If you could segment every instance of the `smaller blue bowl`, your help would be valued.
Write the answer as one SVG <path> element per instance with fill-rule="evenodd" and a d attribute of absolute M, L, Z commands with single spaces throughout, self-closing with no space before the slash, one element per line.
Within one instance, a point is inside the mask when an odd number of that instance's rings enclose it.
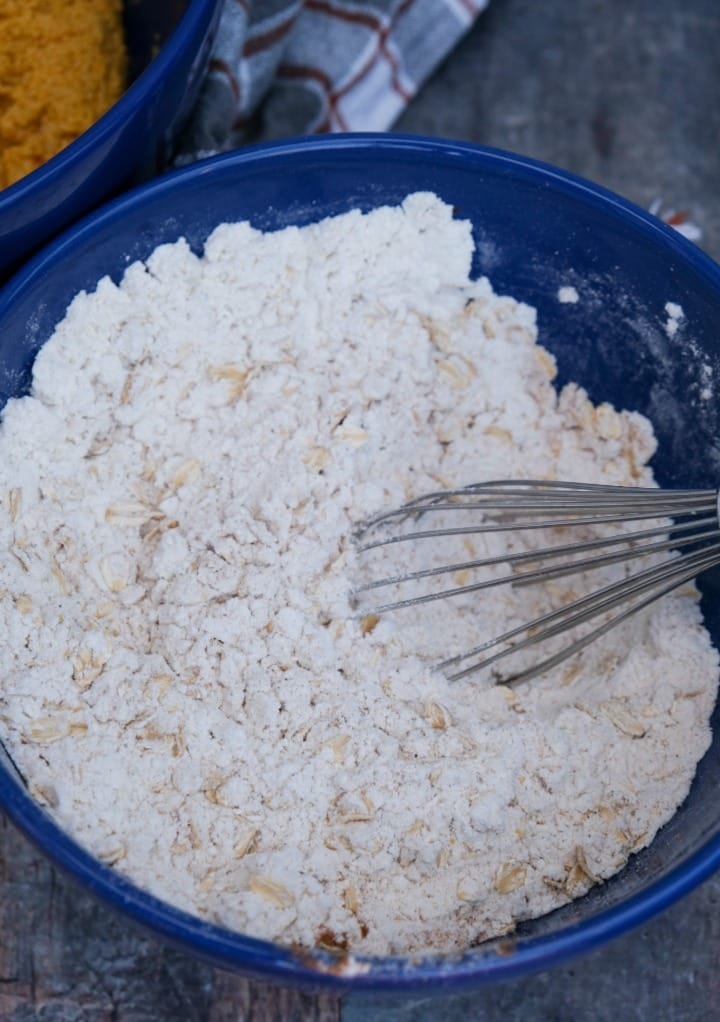
<path fill-rule="evenodd" d="M 496 289 L 536 306 L 541 340 L 558 359 L 561 384 L 571 378 L 587 388 L 592 399 L 639 411 L 652 419 L 660 445 L 653 466 L 661 485 L 707 488 L 720 481 L 720 416 L 714 395 L 720 384 L 720 268 L 670 228 L 615 195 L 560 170 L 520 157 L 461 143 L 390 135 L 340 135 L 244 149 L 168 174 L 105 206 L 51 244 L 0 292 L 0 405 L 28 391 L 33 361 L 78 290 L 93 290 L 104 274 L 119 282 L 130 261 L 147 258 L 156 246 L 184 237 L 197 252 L 218 223 L 245 219 L 264 231 L 303 225 L 351 210 L 398 204 L 412 191 L 432 190 L 472 224 L 476 250 L 474 275 L 488 275 Z M 699 766 L 689 797 L 648 848 L 634 856 L 618 875 L 556 912 L 520 924 L 512 937 L 484 944 L 458 956 L 367 957 L 355 967 L 320 951 L 301 952 L 217 927 L 159 901 L 89 855 L 36 804 L 0 749 L 0 806 L 51 858 L 89 889 L 152 930 L 216 964 L 262 978 L 314 988 L 441 992 L 504 980 L 549 967 L 623 933 L 672 903 L 720 866 L 720 708 L 712 720 L 714 742 Z M 720 648 L 720 572 L 703 580 L 703 613 L 714 644 Z M 671 339 L 665 329 L 667 301 L 683 305 L 684 329 Z M 558 287 L 573 284 L 582 296 L 577 305 L 558 302 Z"/>
<path fill-rule="evenodd" d="M 125 27 L 132 84 L 112 107 L 84 133 L 45 164 L 0 193 L 0 282 L 33 249 L 116 190 L 135 171 L 155 164 L 157 154 L 164 155 L 175 132 L 186 116 L 206 70 L 223 0 L 138 0 L 125 4 Z"/>

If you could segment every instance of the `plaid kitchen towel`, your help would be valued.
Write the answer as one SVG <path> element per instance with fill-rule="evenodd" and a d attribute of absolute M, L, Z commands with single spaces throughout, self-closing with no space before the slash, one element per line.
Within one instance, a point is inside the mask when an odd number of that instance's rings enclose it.
<path fill-rule="evenodd" d="M 225 0 L 209 73 L 181 148 L 184 159 L 230 149 L 245 142 L 321 132 L 385 130 L 391 125 L 430 74 L 472 24 L 489 0 Z"/>

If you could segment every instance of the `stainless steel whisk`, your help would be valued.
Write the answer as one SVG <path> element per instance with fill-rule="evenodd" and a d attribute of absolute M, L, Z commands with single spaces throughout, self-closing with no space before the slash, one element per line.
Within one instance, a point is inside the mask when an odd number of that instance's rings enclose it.
<path fill-rule="evenodd" d="M 515 586 L 536 583 L 668 551 L 670 556 L 443 661 L 436 666 L 453 682 L 516 654 L 604 615 L 604 621 L 546 658 L 500 680 L 506 684 L 530 679 L 561 663 L 657 599 L 720 562 L 719 490 L 669 490 L 534 480 L 488 482 L 426 494 L 398 508 L 382 512 L 358 526 L 355 536 L 360 555 L 398 544 L 438 541 L 441 537 L 547 529 L 591 528 L 657 519 L 658 525 L 546 547 L 477 558 L 377 578 L 359 586 L 351 595 L 356 607 L 363 605 L 362 614 L 384 614 L 408 607 L 463 595 L 507 583 Z M 366 602 L 383 587 L 416 585 L 434 577 L 507 565 L 510 572 L 434 591 L 417 593 L 370 606 Z M 455 516 L 458 524 L 432 528 L 432 519 L 440 514 Z"/>

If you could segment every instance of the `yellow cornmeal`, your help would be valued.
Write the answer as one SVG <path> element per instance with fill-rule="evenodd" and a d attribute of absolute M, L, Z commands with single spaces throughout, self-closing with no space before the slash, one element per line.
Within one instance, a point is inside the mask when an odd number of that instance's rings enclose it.
<path fill-rule="evenodd" d="M 0 188 L 5 188 L 38 167 L 63 148 L 95 122 L 121 94 L 125 86 L 126 60 L 122 24 L 122 0 L 0 0 Z"/>

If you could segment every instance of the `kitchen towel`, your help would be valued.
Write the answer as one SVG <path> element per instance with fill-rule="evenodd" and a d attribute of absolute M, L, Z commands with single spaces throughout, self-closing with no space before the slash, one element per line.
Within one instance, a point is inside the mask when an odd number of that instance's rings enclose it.
<path fill-rule="evenodd" d="M 332 131 L 380 131 L 388 129 L 423 83 L 473 23 L 489 0 L 225 0 L 209 73 L 182 144 L 182 161 L 235 147 L 245 142 Z"/>

